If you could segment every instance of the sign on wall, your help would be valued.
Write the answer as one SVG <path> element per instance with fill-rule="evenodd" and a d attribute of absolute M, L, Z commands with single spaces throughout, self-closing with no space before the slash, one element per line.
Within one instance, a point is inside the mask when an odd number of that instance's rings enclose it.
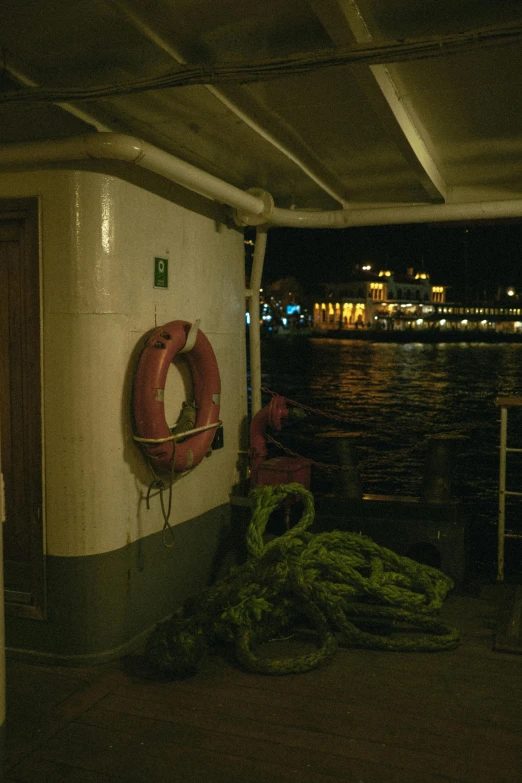
<path fill-rule="evenodd" d="M 154 288 L 168 288 L 168 259 L 156 257 L 154 259 Z"/>

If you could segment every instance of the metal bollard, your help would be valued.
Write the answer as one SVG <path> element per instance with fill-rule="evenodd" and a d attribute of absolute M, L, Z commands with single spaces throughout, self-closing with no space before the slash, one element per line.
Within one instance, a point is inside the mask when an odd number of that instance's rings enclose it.
<path fill-rule="evenodd" d="M 462 435 L 441 434 L 428 437 L 427 452 L 425 464 L 421 500 L 428 503 L 446 503 L 452 499 L 451 490 L 451 485 L 455 460 L 459 444 L 467 437 Z"/>
<path fill-rule="evenodd" d="M 343 469 L 336 471 L 337 485 L 339 494 L 343 499 L 350 500 L 361 500 L 363 495 L 363 491 L 357 466 L 356 440 L 360 435 L 360 433 L 351 433 L 336 431 L 321 433 L 321 437 L 332 439 L 338 462 Z"/>

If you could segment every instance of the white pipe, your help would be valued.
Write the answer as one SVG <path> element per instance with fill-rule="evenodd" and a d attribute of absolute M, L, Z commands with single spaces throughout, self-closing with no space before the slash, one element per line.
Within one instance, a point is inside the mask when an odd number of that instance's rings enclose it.
<path fill-rule="evenodd" d="M 188 163 L 145 142 L 142 142 L 144 152 L 143 157 L 139 162 L 140 166 L 170 179 L 185 187 L 207 197 L 239 209 L 245 209 L 238 204 L 251 204 L 254 215 L 260 215 L 264 209 L 264 204 L 263 200 L 195 167 Z"/>
<path fill-rule="evenodd" d="M 275 207 L 268 219 L 268 225 L 275 226 L 314 228 L 342 228 L 354 226 L 363 226 L 434 222 L 457 220 L 493 219 L 522 216 L 522 199 L 502 201 L 412 205 L 326 211 L 313 211 L 284 209 Z M 245 217 L 243 213 L 241 217 L 245 222 Z"/>
<path fill-rule="evenodd" d="M 250 322 L 249 327 L 250 362 L 251 406 L 251 418 L 261 409 L 261 369 L 260 346 L 260 291 L 267 240 L 268 228 L 265 224 L 257 227 L 250 284 L 250 288 L 247 293 L 248 299 L 248 309 Z"/>
<path fill-rule="evenodd" d="M 0 146 L 0 167 L 23 166 L 84 160 L 89 159 L 114 159 L 127 162 L 136 163 L 140 161 L 143 156 L 143 142 L 139 139 L 121 134 L 105 133 L 94 133 L 86 135 L 33 142 L 25 142 Z"/>
<path fill-rule="evenodd" d="M 263 200 L 203 171 L 192 165 L 137 138 L 123 134 L 111 133 L 94 133 L 83 136 L 6 145 L 0 146 L 0 167 L 25 166 L 32 164 L 51 163 L 90 159 L 109 159 L 133 163 L 158 174 L 206 197 L 231 206 L 253 216 L 261 214 L 266 207 Z"/>
<path fill-rule="evenodd" d="M 257 189 L 246 192 L 138 138 L 119 133 L 93 133 L 82 136 L 0 146 L 0 168 L 33 165 L 90 159 L 110 159 L 132 163 L 162 176 L 210 199 L 229 205 L 237 211 L 236 220 L 239 225 L 259 225 L 313 228 L 343 228 L 353 226 L 362 226 L 483 219 L 496 219 L 522 216 L 522 199 L 485 202 L 381 206 L 328 211 L 314 211 L 285 209 L 269 206 L 270 194 Z"/>

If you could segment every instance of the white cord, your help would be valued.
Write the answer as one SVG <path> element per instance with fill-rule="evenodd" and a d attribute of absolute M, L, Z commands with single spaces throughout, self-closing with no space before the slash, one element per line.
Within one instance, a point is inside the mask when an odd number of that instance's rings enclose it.
<path fill-rule="evenodd" d="M 168 437 L 156 439 L 145 438 L 137 436 L 133 436 L 134 440 L 141 443 L 162 443 L 184 439 L 185 437 L 214 428 L 216 428 L 222 425 L 222 421 L 220 420 L 214 423 L 190 430 L 172 435 Z"/>

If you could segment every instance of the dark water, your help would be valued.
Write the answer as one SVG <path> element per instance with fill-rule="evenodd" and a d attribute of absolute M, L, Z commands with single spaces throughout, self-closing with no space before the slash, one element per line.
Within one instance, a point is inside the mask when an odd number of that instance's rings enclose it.
<path fill-rule="evenodd" d="M 359 467 L 364 493 L 417 495 L 421 492 L 427 436 L 438 434 L 460 434 L 465 436 L 454 453 L 454 495 L 461 499 L 477 535 L 493 538 L 497 519 L 500 412 L 494 401 L 498 395 L 522 396 L 522 344 L 384 344 L 341 340 L 288 338 L 268 341 L 263 345 L 263 385 L 292 399 L 343 418 L 343 424 L 312 415 L 276 434 L 277 439 L 295 451 L 324 462 L 337 461 L 330 442 L 320 437 L 322 431 L 337 427 L 361 433 L 358 443 Z M 521 417 L 510 413 L 509 445 L 522 447 Z M 332 489 L 332 476 L 314 469 L 314 489 L 327 492 Z M 513 454 L 508 487 L 514 489 L 522 462 Z M 508 513 L 522 515 L 522 501 L 518 508 L 508 509 Z"/>

